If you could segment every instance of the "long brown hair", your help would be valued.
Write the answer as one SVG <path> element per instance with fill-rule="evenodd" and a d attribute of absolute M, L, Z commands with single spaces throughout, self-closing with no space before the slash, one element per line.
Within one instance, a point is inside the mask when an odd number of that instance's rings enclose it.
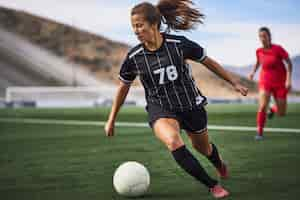
<path fill-rule="evenodd" d="M 133 8 L 131 12 L 131 16 L 136 14 L 140 14 L 144 16 L 145 20 L 149 22 L 151 25 L 158 24 L 158 29 L 162 28 L 161 27 L 161 23 L 167 24 L 167 29 L 168 31 L 172 30 L 176 31 L 183 30 L 187 30 L 194 29 L 199 24 L 203 24 L 204 14 L 197 9 L 193 7 L 194 3 L 190 0 L 160 0 L 156 6 L 150 3 L 146 2 L 141 3 L 137 5 Z"/>

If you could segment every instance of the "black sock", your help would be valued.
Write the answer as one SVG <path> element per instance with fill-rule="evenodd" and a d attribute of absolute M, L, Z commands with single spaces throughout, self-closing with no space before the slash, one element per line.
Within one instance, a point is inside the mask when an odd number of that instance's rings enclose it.
<path fill-rule="evenodd" d="M 172 150 L 172 154 L 177 163 L 189 174 L 198 180 L 209 188 L 210 188 L 214 187 L 217 183 L 217 181 L 211 178 L 202 167 L 198 160 L 196 159 L 185 146 L 183 146 L 173 151 Z"/>
<path fill-rule="evenodd" d="M 220 157 L 216 146 L 212 143 L 211 142 L 212 148 L 212 152 L 210 156 L 207 156 L 207 157 L 213 165 L 217 168 L 221 168 L 222 166 L 222 161 Z"/>

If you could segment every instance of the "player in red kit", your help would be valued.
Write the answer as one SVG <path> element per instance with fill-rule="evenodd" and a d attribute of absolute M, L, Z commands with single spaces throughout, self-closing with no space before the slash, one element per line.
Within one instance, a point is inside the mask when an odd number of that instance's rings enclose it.
<path fill-rule="evenodd" d="M 257 115 L 257 134 L 255 138 L 257 140 L 263 139 L 263 131 L 266 121 L 267 115 L 270 120 L 275 113 L 279 116 L 283 116 L 286 114 L 287 104 L 287 95 L 291 87 L 292 63 L 287 52 L 284 48 L 279 45 L 273 44 L 271 38 L 271 33 L 268 27 L 263 27 L 259 29 L 259 38 L 262 44 L 262 47 L 257 49 L 256 53 L 257 61 L 254 67 L 252 73 L 248 76 L 252 80 L 258 68 L 261 66 L 261 69 L 259 77 L 259 105 Z M 275 104 L 268 109 L 268 106 L 271 96 L 274 96 Z M 287 66 L 287 70 L 285 66 L 285 62 Z"/>

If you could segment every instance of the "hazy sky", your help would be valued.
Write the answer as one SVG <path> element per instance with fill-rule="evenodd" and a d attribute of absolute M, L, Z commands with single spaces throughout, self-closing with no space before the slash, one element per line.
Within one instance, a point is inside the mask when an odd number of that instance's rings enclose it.
<path fill-rule="evenodd" d="M 259 27 L 265 25 L 270 27 L 273 33 L 273 37 L 274 43 L 278 43 L 285 47 L 292 56 L 300 54 L 300 3 L 296 0 L 239 0 L 228 0 L 224 1 L 216 0 L 194 0 L 195 6 L 201 9 L 206 15 L 205 25 L 201 25 L 195 30 L 191 32 L 183 32 L 175 33 L 188 36 L 192 40 L 196 41 L 207 49 L 208 55 L 215 58 L 221 63 L 238 66 L 246 65 L 255 62 L 255 49 L 260 46 L 257 36 L 257 31 Z M 135 45 L 137 41 L 131 29 L 129 18 L 130 9 L 137 3 L 143 1 L 131 0 L 62 0 L 54 2 L 53 0 L 28 0 L 24 1 L 18 0 L 0 0 L 0 6 L 3 6 L 23 10 L 58 21 L 79 27 L 94 33 L 103 35 L 112 39 Z M 156 3 L 158 0 L 149 0 L 149 2 Z"/>

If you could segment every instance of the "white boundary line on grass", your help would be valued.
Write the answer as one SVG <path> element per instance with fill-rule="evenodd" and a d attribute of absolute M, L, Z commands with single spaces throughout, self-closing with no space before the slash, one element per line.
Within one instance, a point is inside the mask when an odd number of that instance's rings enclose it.
<path fill-rule="evenodd" d="M 89 126 L 104 126 L 106 122 L 104 121 L 93 121 L 67 120 L 45 119 L 23 118 L 0 118 L 0 123 L 15 123 L 36 124 L 49 124 L 68 125 Z M 242 126 L 226 126 L 214 125 L 210 125 L 209 124 L 208 129 L 213 130 L 218 130 L 239 131 L 257 131 L 256 127 Z M 116 122 L 116 126 L 119 127 L 141 127 L 145 128 L 150 126 L 146 123 L 142 123 L 124 122 Z M 282 132 L 291 133 L 300 133 L 300 129 L 282 128 L 265 128 L 265 131 L 270 132 L 279 132 L 284 133 Z"/>

